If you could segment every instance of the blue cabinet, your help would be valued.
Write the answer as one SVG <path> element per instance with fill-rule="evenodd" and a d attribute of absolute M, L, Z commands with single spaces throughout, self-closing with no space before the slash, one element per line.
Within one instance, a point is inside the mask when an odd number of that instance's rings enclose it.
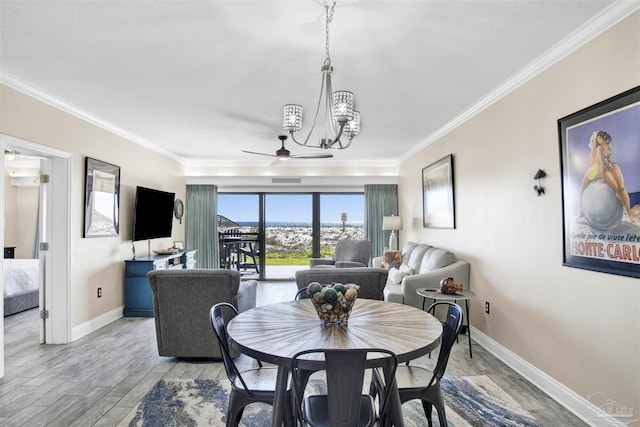
<path fill-rule="evenodd" d="M 152 270 L 171 269 L 195 268 L 196 262 L 196 250 L 188 250 L 169 255 L 155 255 L 139 257 L 133 260 L 129 260 L 125 261 L 125 300 L 124 317 L 153 317 L 153 297 L 149 283 L 147 279 L 147 273 Z"/>

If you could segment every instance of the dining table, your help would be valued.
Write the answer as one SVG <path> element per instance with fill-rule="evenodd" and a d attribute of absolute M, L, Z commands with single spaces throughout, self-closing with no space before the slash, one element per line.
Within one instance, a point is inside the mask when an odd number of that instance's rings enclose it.
<path fill-rule="evenodd" d="M 272 416 L 272 426 L 289 425 L 291 420 L 285 420 L 286 390 L 288 385 L 291 357 L 300 351 L 314 349 L 384 348 L 392 351 L 397 355 L 399 363 L 407 362 L 429 353 L 439 345 L 443 329 L 441 322 L 429 313 L 411 306 L 396 303 L 366 299 L 356 299 L 347 324 L 337 325 L 326 325 L 319 317 L 310 299 L 301 299 L 260 306 L 239 314 L 228 323 L 227 330 L 231 344 L 237 350 L 258 360 L 277 365 L 278 369 Z M 402 408 L 398 392 L 394 382 L 390 397 L 391 422 L 396 426 L 403 426 Z"/>

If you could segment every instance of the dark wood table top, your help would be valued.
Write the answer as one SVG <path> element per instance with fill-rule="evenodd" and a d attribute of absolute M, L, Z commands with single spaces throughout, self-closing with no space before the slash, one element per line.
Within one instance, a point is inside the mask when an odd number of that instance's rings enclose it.
<path fill-rule="evenodd" d="M 347 326 L 324 326 L 309 299 L 303 299 L 256 307 L 238 315 L 228 325 L 228 333 L 234 346 L 244 353 L 257 359 L 271 363 L 288 366 L 291 357 L 299 351 L 316 348 L 383 348 L 393 351 L 398 357 L 400 362 L 411 360 L 426 354 L 438 346 L 442 332 L 442 325 L 436 318 L 425 312 L 411 306 L 381 301 L 365 299 L 356 300 Z"/>

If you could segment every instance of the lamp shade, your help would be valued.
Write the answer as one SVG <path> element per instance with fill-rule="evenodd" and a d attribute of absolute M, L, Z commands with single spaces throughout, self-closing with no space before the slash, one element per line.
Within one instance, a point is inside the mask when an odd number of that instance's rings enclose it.
<path fill-rule="evenodd" d="M 400 217 L 398 216 L 384 216 L 383 219 L 382 229 L 386 231 L 387 230 L 402 230 L 402 222 Z"/>

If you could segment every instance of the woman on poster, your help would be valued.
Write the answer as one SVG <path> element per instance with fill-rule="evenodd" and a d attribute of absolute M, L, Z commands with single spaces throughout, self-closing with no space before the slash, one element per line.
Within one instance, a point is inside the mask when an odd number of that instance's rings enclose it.
<path fill-rule="evenodd" d="M 635 226 L 634 216 L 632 215 L 629 196 L 624 186 L 624 181 L 622 173 L 619 167 L 611 158 L 612 153 L 611 146 L 612 137 L 608 132 L 601 130 L 593 133 L 589 141 L 591 166 L 586 173 L 583 179 L 581 187 L 581 193 L 591 181 L 595 180 L 598 176 L 612 188 L 616 197 L 621 203 L 631 223 Z"/>

